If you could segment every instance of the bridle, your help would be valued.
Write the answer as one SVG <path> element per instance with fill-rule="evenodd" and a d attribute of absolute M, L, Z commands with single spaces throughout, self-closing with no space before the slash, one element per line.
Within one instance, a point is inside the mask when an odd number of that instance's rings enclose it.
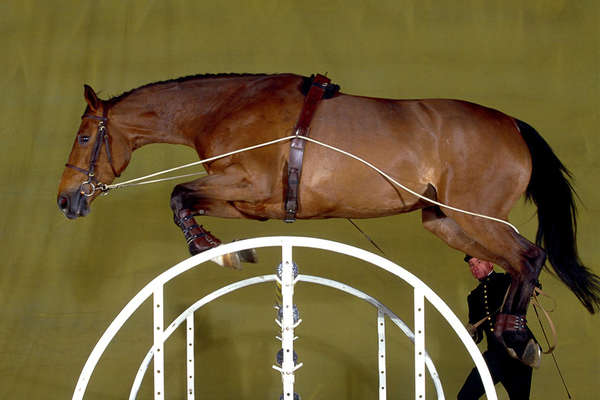
<path fill-rule="evenodd" d="M 99 181 L 95 176 L 95 172 L 96 164 L 102 148 L 102 144 L 104 143 L 109 163 L 115 177 L 119 177 L 120 175 L 114 167 L 110 149 L 110 140 L 106 126 L 108 121 L 107 116 L 108 109 L 105 108 L 102 116 L 98 116 L 91 114 L 85 114 L 80 118 L 85 119 L 94 119 L 99 121 L 98 124 L 96 139 L 93 146 L 90 159 L 89 166 L 87 170 L 68 163 L 64 165 L 86 175 L 88 179 L 80 184 L 80 193 L 86 197 L 90 197 L 94 195 L 96 191 L 107 193 L 109 189 L 107 185 Z"/>

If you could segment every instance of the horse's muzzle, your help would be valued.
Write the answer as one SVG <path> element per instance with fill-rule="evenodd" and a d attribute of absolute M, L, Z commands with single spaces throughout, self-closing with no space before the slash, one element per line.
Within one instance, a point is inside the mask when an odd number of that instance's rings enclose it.
<path fill-rule="evenodd" d="M 57 200 L 58 207 L 63 213 L 67 218 L 72 219 L 85 216 L 90 213 L 90 209 L 86 197 L 82 194 L 80 190 L 75 190 L 75 191 L 68 193 L 63 192 L 58 195 Z"/>

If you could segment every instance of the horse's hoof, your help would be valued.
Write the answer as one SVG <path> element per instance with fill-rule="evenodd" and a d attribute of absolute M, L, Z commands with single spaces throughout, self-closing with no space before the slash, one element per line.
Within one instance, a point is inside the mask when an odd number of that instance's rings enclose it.
<path fill-rule="evenodd" d="M 212 261 L 223 267 L 229 267 L 235 269 L 242 269 L 241 262 L 257 263 L 258 259 L 257 258 L 255 249 L 250 249 L 227 254 L 213 258 Z"/>
<path fill-rule="evenodd" d="M 518 360 L 525 365 L 534 368 L 539 368 L 541 361 L 541 349 L 539 345 L 532 339 L 530 339 L 525 347 L 520 357 L 515 350 L 511 347 L 507 347 L 506 349 L 510 357 Z"/>
<path fill-rule="evenodd" d="M 237 252 L 235 253 L 230 253 L 220 256 L 216 257 L 210 260 L 221 266 L 234 269 L 241 269 L 241 263 L 240 258 Z"/>
<path fill-rule="evenodd" d="M 541 349 L 538 343 L 537 343 L 532 339 L 530 339 L 523 353 L 521 360 L 524 364 L 536 369 L 540 367 L 541 361 Z"/>
<path fill-rule="evenodd" d="M 255 249 L 245 249 L 247 250 L 242 250 L 237 252 L 238 255 L 241 262 L 253 263 L 257 263 L 258 261 L 257 255 Z"/>

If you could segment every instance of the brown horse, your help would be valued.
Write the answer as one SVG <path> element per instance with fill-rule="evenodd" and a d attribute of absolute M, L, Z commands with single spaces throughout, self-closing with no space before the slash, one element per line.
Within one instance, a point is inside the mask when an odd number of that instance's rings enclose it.
<path fill-rule="evenodd" d="M 387 178 L 346 156 L 310 142 L 306 144 L 299 194 L 298 218 L 367 218 L 391 215 L 421 209 L 423 225 L 454 249 L 498 264 L 512 276 L 512 284 L 502 312 L 498 317 L 496 334 L 522 355 L 525 351 L 518 316 L 526 315 L 529 299 L 547 255 L 555 271 L 592 314 L 600 306 L 600 278 L 589 271 L 578 259 L 575 237 L 576 213 L 568 172 L 538 133 L 530 125 L 492 109 L 459 100 L 389 100 L 336 93 L 332 98 L 321 101 L 310 126 L 310 137 L 337 147 L 370 161 L 395 179 L 421 195 L 458 208 L 505 220 L 514 204 L 524 194 L 537 205 L 539 222 L 536 245 L 514 231 L 510 226 L 436 205 L 396 188 Z M 108 100 L 100 100 L 89 86 L 84 86 L 87 107 L 59 186 L 58 207 L 69 219 L 87 215 L 91 201 L 100 193 L 93 189 L 108 184 L 126 168 L 133 150 L 153 142 L 183 144 L 194 148 L 202 159 L 290 135 L 302 108 L 309 79 L 291 74 L 269 75 L 228 75 L 194 76 L 146 85 Z M 175 187 L 171 199 L 175 222 L 182 228 L 192 254 L 217 246 L 220 241 L 194 222 L 195 215 L 264 220 L 283 219 L 290 143 L 284 142 L 222 158 L 204 165 L 209 175 Z"/>

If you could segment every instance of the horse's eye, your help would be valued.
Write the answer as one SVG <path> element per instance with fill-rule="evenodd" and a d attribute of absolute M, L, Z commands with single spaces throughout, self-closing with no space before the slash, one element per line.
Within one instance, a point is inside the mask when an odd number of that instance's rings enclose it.
<path fill-rule="evenodd" d="M 83 145 L 87 144 L 89 140 L 89 136 L 78 135 L 78 140 L 79 144 Z"/>

